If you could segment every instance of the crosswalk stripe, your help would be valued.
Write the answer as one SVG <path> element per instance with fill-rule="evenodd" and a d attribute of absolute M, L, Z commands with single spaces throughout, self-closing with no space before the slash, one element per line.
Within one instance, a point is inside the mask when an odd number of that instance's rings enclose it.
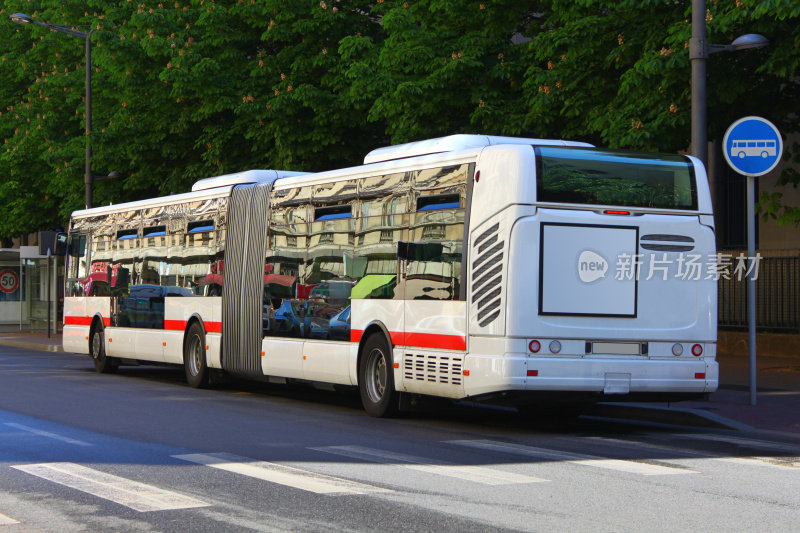
<path fill-rule="evenodd" d="M 50 432 L 34 428 L 21 424 L 9 422 L 6 422 L 5 425 L 31 433 L 75 445 L 84 446 L 92 446 L 92 444 L 83 441 L 60 435 Z"/>
<path fill-rule="evenodd" d="M 212 453 L 210 454 L 196 454 L 174 455 L 172 457 L 186 461 L 199 464 L 287 486 L 320 494 L 362 494 L 380 492 L 392 492 L 382 488 L 280 464 L 262 461 L 257 461 L 247 458 L 224 453 Z"/>
<path fill-rule="evenodd" d="M 452 477 L 483 484 L 494 485 L 545 482 L 546 479 L 493 469 L 483 466 L 458 465 L 441 461 L 434 461 L 426 458 L 354 445 L 346 446 L 315 447 L 310 449 L 377 463 L 388 464 L 398 464 L 406 468 L 438 475 Z"/>
<path fill-rule="evenodd" d="M 772 468 L 794 473 L 797 473 L 800 468 L 800 462 L 795 462 L 791 464 L 778 464 L 765 457 L 718 457 L 714 460 L 748 466 L 756 466 Z"/>
<path fill-rule="evenodd" d="M 800 454 L 800 446 L 788 444 L 772 442 L 756 439 L 724 435 L 710 434 L 695 434 L 690 433 L 686 434 L 676 434 L 675 437 L 681 438 L 720 442 L 724 442 L 759 449 L 796 454 Z"/>
<path fill-rule="evenodd" d="M 640 441 L 632 441 L 623 439 L 619 439 L 607 437 L 588 436 L 580 438 L 588 441 L 606 444 L 640 451 L 644 449 L 650 450 L 654 452 L 670 454 L 672 455 L 679 454 L 690 458 L 695 457 L 706 458 L 710 456 L 706 453 L 674 446 L 656 444 Z"/>
<path fill-rule="evenodd" d="M 169 510 L 210 506 L 210 504 L 181 494 L 106 473 L 73 463 L 59 462 L 11 466 L 13 468 L 27 473 L 122 505 L 141 512 Z"/>
<path fill-rule="evenodd" d="M 717 452 L 712 452 L 691 450 L 674 446 L 655 445 L 650 443 L 631 441 L 601 437 L 584 437 L 589 440 L 608 443 L 639 450 L 647 449 L 663 453 L 677 454 L 688 456 L 693 459 L 706 459 L 743 465 L 748 466 L 763 466 L 793 471 L 797 471 L 800 466 L 800 462 L 793 462 L 789 464 L 780 464 L 775 462 L 775 459 L 767 457 L 746 457 L 724 456 Z M 734 437 L 732 439 L 739 439 Z"/>
<path fill-rule="evenodd" d="M 0 525 L 7 525 L 16 524 L 20 522 L 7 516 L 2 514 L 0 514 Z"/>
<path fill-rule="evenodd" d="M 550 459 L 569 462 L 575 464 L 619 471 L 643 475 L 669 475 L 697 473 L 695 470 L 657 465 L 628 460 L 613 459 L 584 454 L 579 454 L 550 449 L 486 440 L 453 440 L 446 443 L 517 455 Z"/>

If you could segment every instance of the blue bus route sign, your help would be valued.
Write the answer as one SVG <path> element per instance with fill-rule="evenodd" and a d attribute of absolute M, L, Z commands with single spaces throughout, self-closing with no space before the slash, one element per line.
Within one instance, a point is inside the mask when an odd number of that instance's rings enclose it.
<path fill-rule="evenodd" d="M 754 116 L 748 116 L 738 120 L 731 125 L 726 132 L 723 139 L 723 149 L 725 158 L 731 168 L 742 175 L 751 176 L 760 176 L 772 171 L 780 161 L 783 150 L 783 143 L 778 129 L 769 121 L 763 118 Z"/>

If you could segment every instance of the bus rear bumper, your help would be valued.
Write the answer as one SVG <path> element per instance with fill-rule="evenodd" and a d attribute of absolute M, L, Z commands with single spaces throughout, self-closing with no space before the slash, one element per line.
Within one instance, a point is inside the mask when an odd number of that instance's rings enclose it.
<path fill-rule="evenodd" d="M 656 358 L 638 357 L 634 358 L 598 357 L 584 357 L 536 358 L 521 356 L 493 356 L 468 354 L 464 361 L 464 393 L 468 397 L 500 392 L 521 391 L 533 391 L 590 392 L 624 399 L 625 395 L 658 393 L 699 394 L 714 392 L 718 388 L 719 370 L 717 362 L 712 358 Z"/>

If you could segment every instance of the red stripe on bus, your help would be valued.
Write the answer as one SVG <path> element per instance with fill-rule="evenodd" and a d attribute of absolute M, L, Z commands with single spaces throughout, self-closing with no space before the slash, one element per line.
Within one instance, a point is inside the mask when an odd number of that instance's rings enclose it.
<path fill-rule="evenodd" d="M 80 316 L 64 316 L 64 325 L 90 326 L 94 317 Z M 187 321 L 181 320 L 164 320 L 164 330 L 175 331 L 183 331 L 186 329 Z M 221 333 L 222 329 L 222 322 L 204 322 L 206 333 Z M 104 317 L 102 319 L 104 326 L 109 327 L 111 323 L 110 318 Z"/>
<path fill-rule="evenodd" d="M 189 321 L 181 320 L 164 320 L 164 329 L 171 331 L 184 331 Z M 221 333 L 222 329 L 222 325 L 221 322 L 204 322 L 203 324 L 207 333 Z"/>
<path fill-rule="evenodd" d="M 94 317 L 90 316 L 64 316 L 64 325 L 90 326 Z M 110 326 L 110 318 L 106 317 L 102 317 L 103 324 L 106 326 Z"/>
<path fill-rule="evenodd" d="M 186 329 L 187 321 L 183 320 L 164 320 L 164 329 L 172 331 L 182 331 Z"/>
<path fill-rule="evenodd" d="M 405 335 L 405 340 L 404 345 L 416 347 L 435 348 L 453 350 L 466 351 L 466 337 L 454 335 L 445 335 L 408 332 Z"/>
<path fill-rule="evenodd" d="M 91 320 L 92 322 L 93 317 L 89 316 L 64 316 L 64 325 L 72 325 L 87 326 L 91 325 Z"/>
<path fill-rule="evenodd" d="M 390 332 L 391 341 L 394 345 L 427 348 L 443 349 L 465 351 L 466 349 L 466 336 L 419 333 L 414 333 Z M 350 338 L 351 342 L 359 342 L 363 334 L 362 330 L 351 329 L 351 333 Z"/>

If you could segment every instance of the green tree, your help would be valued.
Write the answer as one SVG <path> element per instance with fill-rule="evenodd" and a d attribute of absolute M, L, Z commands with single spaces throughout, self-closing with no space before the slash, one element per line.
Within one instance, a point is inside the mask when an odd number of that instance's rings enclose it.
<path fill-rule="evenodd" d="M 82 41 L 37 26 L 21 27 L 10 22 L 6 15 L 19 11 L 53 24 L 82 24 L 93 33 L 93 168 L 98 175 L 117 169 L 124 178 L 95 184 L 96 205 L 185 191 L 196 179 L 254 168 L 316 170 L 358 164 L 371 147 L 456 133 L 476 133 L 565 138 L 618 147 L 672 152 L 688 148 L 690 124 L 690 0 L 603 1 L 453 0 L 145 0 L 111 3 L 105 1 L 7 0 L 0 11 L 0 133 L 5 150 L 0 152 L 0 238 L 65 224 L 70 211 L 83 207 L 84 102 Z M 707 24 L 710 42 L 727 43 L 742 33 L 760 32 L 772 41 L 767 49 L 715 54 L 709 60 L 709 139 L 718 139 L 734 119 L 751 113 L 768 117 L 784 132 L 799 131 L 800 6 L 794 0 L 708 0 Z M 800 211 L 773 195 L 764 198 L 765 214 L 800 223 Z M 800 164 L 800 145 L 787 146 L 787 156 Z M 782 179 L 797 184 L 800 175 L 788 170 Z"/>
<path fill-rule="evenodd" d="M 525 77 L 526 127 L 541 127 L 542 134 L 586 139 L 606 146 L 672 152 L 687 149 L 690 141 L 691 104 L 690 65 L 688 45 L 691 34 L 691 2 L 658 0 L 609 2 L 592 0 L 578 2 L 554 0 L 542 15 L 541 30 L 528 45 L 529 67 Z M 709 140 L 720 140 L 729 124 L 741 116 L 758 115 L 770 119 L 785 133 L 800 131 L 800 80 L 798 76 L 800 35 L 800 4 L 790 0 L 763 2 L 751 0 L 721 1 L 709 0 L 706 19 L 709 42 L 727 44 L 743 33 L 760 33 L 770 38 L 770 47 L 733 53 L 712 54 L 708 62 L 708 108 Z M 781 206 L 779 192 L 764 198 L 771 201 L 766 211 L 785 223 L 800 223 L 800 211 L 792 206 Z M 800 163 L 800 145 L 787 146 L 786 158 Z M 782 175 L 783 183 L 799 183 L 800 176 L 791 168 Z"/>
<path fill-rule="evenodd" d="M 524 111 L 521 95 L 521 83 L 524 69 L 520 60 L 521 49 L 514 41 L 535 17 L 535 3 L 516 0 L 422 0 L 414 1 L 392 0 L 375 4 L 373 11 L 381 26 L 380 41 L 361 36 L 342 40 L 343 60 L 350 65 L 345 75 L 351 80 L 351 96 L 369 108 L 369 121 L 385 125 L 385 130 L 394 144 L 455 133 L 490 133 L 510 135 L 527 133 L 521 121 Z"/>

